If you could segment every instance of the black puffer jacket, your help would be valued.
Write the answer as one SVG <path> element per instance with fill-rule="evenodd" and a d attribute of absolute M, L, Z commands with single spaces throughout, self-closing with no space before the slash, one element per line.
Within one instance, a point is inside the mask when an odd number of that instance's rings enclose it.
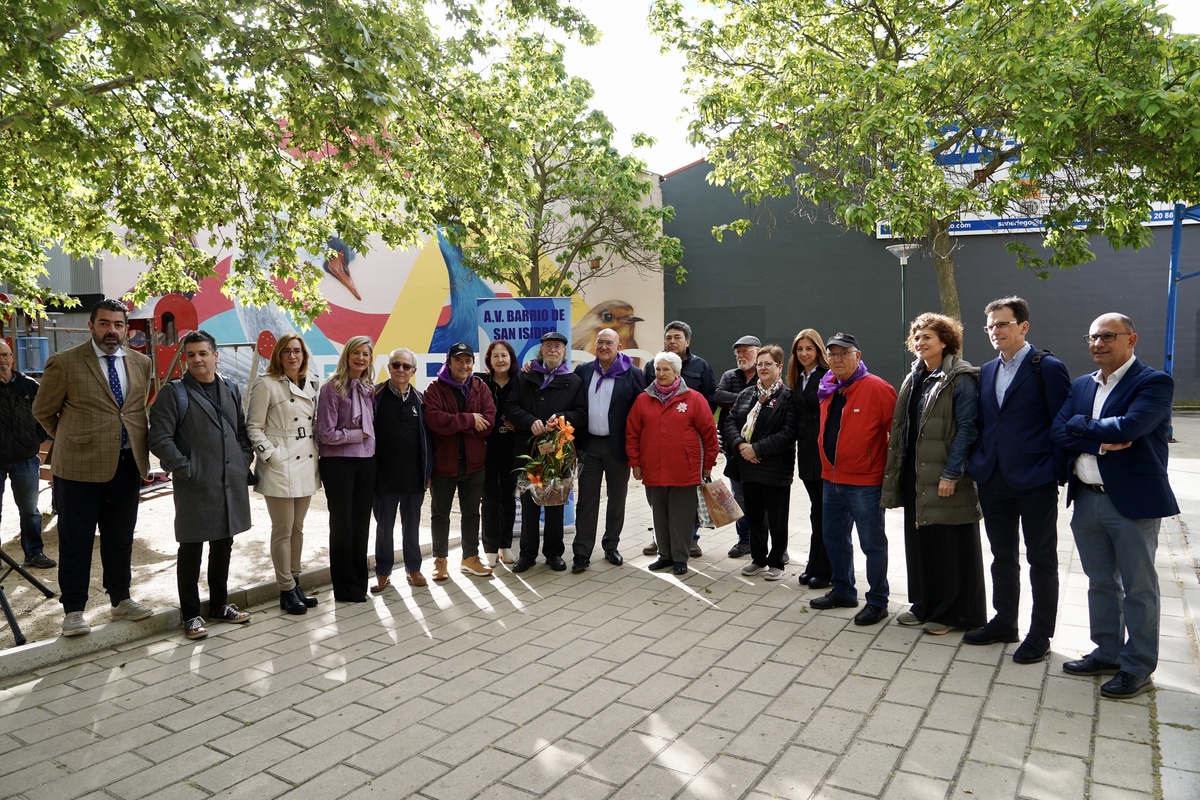
<path fill-rule="evenodd" d="M 515 456 L 528 454 L 532 446 L 531 428 L 534 421 L 544 422 L 552 415 L 563 416 L 577 430 L 586 429 L 587 417 L 586 399 L 582 394 L 583 380 L 572 372 L 554 376 L 544 389 L 540 387 L 546 376 L 533 370 L 526 372 L 521 372 L 515 380 L 515 387 L 511 389 L 504 409 L 498 412 L 514 425 L 516 440 L 514 447 Z"/>
<path fill-rule="evenodd" d="M 761 463 L 755 464 L 743 459 L 737 448 L 747 440 L 740 433 L 758 399 L 758 384 L 752 384 L 740 393 L 729 411 L 721 414 L 721 427 L 727 462 L 723 473 L 731 479 L 743 483 L 757 483 L 779 486 L 791 485 L 793 478 L 797 424 L 796 409 L 791 390 L 783 385 L 760 412 L 749 441 Z"/>

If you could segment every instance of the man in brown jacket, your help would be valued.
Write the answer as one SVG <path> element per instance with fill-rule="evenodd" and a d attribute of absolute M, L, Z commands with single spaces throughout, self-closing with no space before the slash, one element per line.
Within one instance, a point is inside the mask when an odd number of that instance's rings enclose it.
<path fill-rule="evenodd" d="M 83 615 L 88 596 L 94 536 L 99 528 L 104 589 L 110 597 L 112 618 L 137 620 L 150 616 L 152 610 L 130 598 L 132 540 L 137 518 L 141 478 L 149 473 L 146 405 L 151 379 L 151 359 L 122 347 L 126 337 L 127 311 L 121 302 L 107 298 L 93 306 L 89 320 L 90 340 L 49 357 L 33 409 L 37 421 L 54 440 L 52 462 L 59 537 L 59 583 L 65 615 L 62 630 L 64 636 L 86 635 L 91 629 Z"/>

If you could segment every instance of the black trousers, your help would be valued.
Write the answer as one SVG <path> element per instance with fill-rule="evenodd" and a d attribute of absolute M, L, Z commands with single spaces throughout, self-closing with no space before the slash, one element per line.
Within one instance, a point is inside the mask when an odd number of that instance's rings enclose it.
<path fill-rule="evenodd" d="M 373 458 L 335 456 L 320 458 L 319 471 L 325 490 L 329 511 L 329 538 L 330 575 L 336 600 L 359 602 L 367 598 L 368 572 L 367 551 L 374 497 L 376 465 Z"/>
<path fill-rule="evenodd" d="M 177 584 L 182 619 L 184 623 L 193 618 L 200 616 L 199 579 L 204 542 L 179 543 L 177 562 Z M 216 611 L 228 603 L 227 585 L 233 537 L 209 541 L 208 585 L 210 594 L 210 614 Z"/>
<path fill-rule="evenodd" d="M 788 541 L 788 521 L 790 505 L 790 486 L 777 486 L 752 482 L 744 482 L 743 489 L 746 505 L 746 515 L 750 521 L 750 544 L 752 561 L 761 566 L 784 568 L 783 556 L 787 549 Z"/>
<path fill-rule="evenodd" d="M 1055 633 L 1059 588 L 1057 541 L 1058 487 L 1053 482 L 1027 490 L 1014 490 L 1003 479 L 998 468 L 985 483 L 978 485 L 978 494 L 993 558 L 991 569 L 993 585 L 993 603 L 998 623 L 1017 628 L 1020 596 L 1019 530 L 1023 531 L 1033 603 L 1030 632 L 1050 638 Z"/>
<path fill-rule="evenodd" d="M 479 470 L 460 478 L 432 476 L 429 490 L 431 510 L 432 552 L 435 558 L 446 558 L 448 554 L 448 544 L 450 529 L 450 517 L 454 495 L 458 493 L 460 513 L 460 541 L 462 558 L 478 557 L 479 548 L 480 510 L 486 472 Z"/>
<path fill-rule="evenodd" d="M 481 536 L 484 553 L 496 553 L 500 549 L 512 549 L 515 521 L 517 476 L 514 471 L 514 461 L 512 453 L 512 434 L 502 434 L 501 443 L 507 440 L 507 446 L 500 444 L 493 448 L 495 437 L 489 439 L 484 481 L 481 518 Z"/>
<path fill-rule="evenodd" d="M 519 558 L 531 561 L 536 560 L 540 542 L 542 548 L 542 552 L 546 559 L 561 558 L 565 551 L 564 536 L 564 506 L 539 506 L 528 491 L 521 494 L 522 523 Z M 544 509 L 545 517 L 544 537 L 539 540 L 540 522 L 540 515 Z"/>
<path fill-rule="evenodd" d="M 815 578 L 825 581 L 830 581 L 832 577 L 832 568 L 824 542 L 823 529 L 823 500 L 824 488 L 822 478 L 802 481 L 810 500 L 810 520 L 812 530 L 810 540 L 808 559 L 804 572 Z"/>
<path fill-rule="evenodd" d="M 574 558 L 589 561 L 594 548 L 598 527 L 601 485 L 602 480 L 607 489 L 605 528 L 601 544 L 604 551 L 618 548 L 624 524 L 628 486 L 631 470 L 626 459 L 618 457 L 611 448 L 610 437 L 592 437 L 590 449 L 583 453 L 577 488 L 576 529 L 572 547 Z"/>
<path fill-rule="evenodd" d="M 687 565 L 689 558 L 690 545 L 693 540 L 698 503 L 696 486 L 675 487 L 671 486 L 645 486 L 646 496 L 651 508 L 654 534 L 660 559 L 669 557 L 676 565 Z"/>
<path fill-rule="evenodd" d="M 83 611 L 87 603 L 95 535 L 99 529 L 104 588 L 113 606 L 130 596 L 132 547 L 138 512 L 141 476 L 132 451 L 126 448 L 121 454 L 114 477 L 105 482 L 85 482 L 56 477 L 54 481 L 55 502 L 58 513 L 60 601 L 66 612 Z"/>

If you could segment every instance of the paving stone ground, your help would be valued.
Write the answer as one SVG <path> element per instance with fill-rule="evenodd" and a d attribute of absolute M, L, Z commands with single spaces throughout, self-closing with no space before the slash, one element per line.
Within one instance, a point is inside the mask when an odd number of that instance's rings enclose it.
<path fill-rule="evenodd" d="M 1200 661 L 1195 628 L 1200 591 L 1189 523 L 1200 524 L 1200 417 L 1181 417 L 1172 454 L 1172 480 L 1185 514 L 1164 522 L 1157 559 L 1163 599 L 1162 649 L 1155 691 L 1128 702 L 1101 699 L 1098 680 L 1066 677 L 1060 664 L 1089 650 L 1085 581 L 1069 534 L 1069 511 L 1060 515 L 1061 598 L 1058 632 L 1046 664 L 1019 667 L 1010 658 L 1014 646 L 963 646 L 959 632 L 939 637 L 896 625 L 893 616 L 905 607 L 901 519 L 890 512 L 892 619 L 871 628 L 852 625 L 853 610 L 812 612 L 806 601 L 819 594 L 796 585 L 807 538 L 795 534 L 787 579 L 776 584 L 738 574 L 745 561 L 725 558 L 733 534 L 726 530 L 704 536 L 705 553 L 682 580 L 645 570 L 651 559 L 640 554 L 650 516 L 640 491 L 631 491 L 622 568 L 599 562 L 581 575 L 552 572 L 542 564 L 519 576 L 502 570 L 489 581 L 455 573 L 445 586 L 397 587 L 364 605 L 323 603 L 304 617 L 286 616 L 273 606 L 256 607 L 250 626 L 214 626 L 207 640 L 189 643 L 175 629 L 0 680 L 0 797 L 54 800 L 98 798 L 465 798 L 864 798 L 1194 799 L 1200 796 Z M 792 503 L 792 531 L 807 524 L 807 499 L 798 485 Z"/>

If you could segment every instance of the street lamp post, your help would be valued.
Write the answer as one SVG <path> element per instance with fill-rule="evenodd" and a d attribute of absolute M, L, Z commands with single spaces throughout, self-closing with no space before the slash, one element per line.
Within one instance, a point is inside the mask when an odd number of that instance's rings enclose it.
<path fill-rule="evenodd" d="M 887 246 L 886 250 L 900 260 L 901 278 L 900 307 L 903 337 L 903 341 L 907 342 L 907 334 L 905 330 L 907 323 L 907 318 L 905 312 L 905 274 L 909 257 L 920 250 L 920 245 L 911 243 L 906 243 Z M 902 357 L 901 382 L 908 368 L 909 354 L 905 346 Z"/>

